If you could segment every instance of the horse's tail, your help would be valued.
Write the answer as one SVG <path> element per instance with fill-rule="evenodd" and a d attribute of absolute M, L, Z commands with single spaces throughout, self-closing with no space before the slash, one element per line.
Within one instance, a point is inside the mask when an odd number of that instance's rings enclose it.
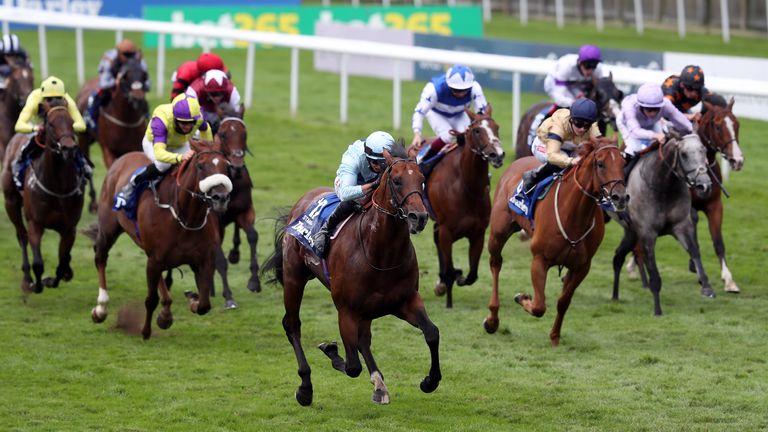
<path fill-rule="evenodd" d="M 95 244 L 99 231 L 99 226 L 98 222 L 94 222 L 94 223 L 89 226 L 89 227 L 82 230 L 81 229 L 81 233 L 87 237 Z"/>
<path fill-rule="evenodd" d="M 274 276 L 266 281 L 269 283 L 273 283 L 276 281 L 283 285 L 283 240 L 285 233 L 288 220 L 288 214 L 286 213 L 278 216 L 275 223 L 275 235 L 274 242 L 275 248 L 273 252 L 266 260 L 263 264 L 260 271 L 262 275 L 273 272 Z"/>

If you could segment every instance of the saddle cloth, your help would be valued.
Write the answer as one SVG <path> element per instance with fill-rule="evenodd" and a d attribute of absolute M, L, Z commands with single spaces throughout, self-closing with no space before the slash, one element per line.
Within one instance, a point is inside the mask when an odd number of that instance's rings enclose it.
<path fill-rule="evenodd" d="M 318 232 L 341 201 L 335 193 L 331 193 L 322 197 L 317 200 L 302 214 L 298 217 L 286 227 L 286 233 L 294 237 L 307 249 L 320 256 L 314 245 L 313 238 L 314 234 Z M 343 223 L 338 226 L 337 232 L 343 225 Z"/>
<path fill-rule="evenodd" d="M 533 221 L 535 209 L 537 202 L 545 197 L 555 179 L 556 175 L 552 175 L 539 182 L 534 189 L 532 193 L 528 196 L 523 189 L 523 181 L 521 180 L 518 184 L 514 194 L 509 198 L 508 203 L 509 208 L 516 213 L 521 215 Z"/>

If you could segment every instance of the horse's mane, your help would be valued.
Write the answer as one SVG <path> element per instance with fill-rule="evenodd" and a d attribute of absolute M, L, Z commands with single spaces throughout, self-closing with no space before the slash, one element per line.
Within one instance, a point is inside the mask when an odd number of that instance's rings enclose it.
<path fill-rule="evenodd" d="M 222 119 L 228 117 L 233 117 L 242 119 L 242 114 L 239 109 L 239 107 L 234 106 L 228 103 L 222 103 L 220 106 L 223 112 L 223 116 Z"/>
<path fill-rule="evenodd" d="M 588 141 L 583 143 L 578 147 L 577 151 L 577 155 L 583 158 L 587 156 L 597 149 L 610 145 L 618 147 L 616 138 L 609 138 L 600 136 L 602 137 L 592 138 Z"/>
<path fill-rule="evenodd" d="M 404 138 L 399 138 L 392 147 L 390 152 L 391 156 L 404 159 L 408 159 L 407 152 L 404 145 Z"/>
<path fill-rule="evenodd" d="M 722 95 L 715 93 L 707 93 L 702 99 L 703 101 L 708 102 L 714 106 L 722 107 L 724 108 L 728 106 L 728 102 L 726 100 Z"/>

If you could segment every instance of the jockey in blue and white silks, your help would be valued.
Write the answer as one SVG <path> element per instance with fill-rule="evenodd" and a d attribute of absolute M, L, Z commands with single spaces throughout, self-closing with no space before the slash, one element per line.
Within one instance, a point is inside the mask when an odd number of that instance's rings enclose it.
<path fill-rule="evenodd" d="M 357 203 L 363 198 L 371 193 L 378 187 L 379 179 L 385 168 L 384 163 L 384 150 L 391 151 L 394 144 L 394 139 L 389 133 L 381 131 L 375 131 L 364 140 L 357 140 L 350 145 L 344 153 L 336 174 L 334 185 L 335 191 L 341 202 L 329 217 L 324 226 L 313 236 L 313 243 L 320 254 L 321 258 L 326 257 L 330 234 L 335 230 L 339 223 L 346 219 L 355 209 Z"/>
<path fill-rule="evenodd" d="M 553 70 L 548 73 L 544 81 L 544 88 L 546 92 L 558 107 L 570 107 L 575 100 L 584 96 L 584 89 L 592 84 L 593 77 L 599 79 L 605 76 L 604 72 L 600 64 L 602 60 L 599 48 L 593 45 L 585 45 L 579 48 L 579 54 L 566 54 L 558 60 Z"/>
<path fill-rule="evenodd" d="M 422 136 L 423 120 L 425 116 L 437 137 L 432 144 L 430 154 L 436 153 L 447 144 L 455 141 L 455 137 L 449 133 L 452 129 L 463 133 L 471 122 L 464 110 L 474 104 L 475 113 L 482 113 L 488 104 L 480 85 L 475 79 L 471 69 L 466 66 L 457 64 L 453 66 L 443 75 L 436 76 L 426 84 L 422 91 L 420 99 L 414 111 L 412 119 L 412 129 L 414 133 L 412 144 L 420 147 L 423 141 Z M 423 158 L 428 159 L 429 154 Z"/>

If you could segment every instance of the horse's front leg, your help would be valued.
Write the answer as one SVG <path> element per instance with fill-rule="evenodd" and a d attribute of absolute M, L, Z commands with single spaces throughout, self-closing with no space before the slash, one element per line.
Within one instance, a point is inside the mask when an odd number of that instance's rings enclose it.
<path fill-rule="evenodd" d="M 547 273 L 550 266 L 546 261 L 544 257 L 540 255 L 534 255 L 531 267 L 531 277 L 534 290 L 534 296 L 532 300 L 528 294 L 520 293 L 515 296 L 515 301 L 522 306 L 525 311 L 536 317 L 540 317 L 544 315 L 546 311 L 545 292 Z"/>
<path fill-rule="evenodd" d="M 723 209 L 722 201 L 718 199 L 710 202 L 705 209 L 705 213 L 708 219 L 708 225 L 715 252 L 719 260 L 721 268 L 721 278 L 724 283 L 724 288 L 726 292 L 733 293 L 739 293 L 740 289 L 733 279 L 732 275 L 726 263 L 726 251 L 722 235 Z"/>
<path fill-rule="evenodd" d="M 96 195 L 92 177 L 88 177 L 89 199 L 88 211 L 92 214 L 96 214 L 98 210 L 98 201 L 96 201 Z"/>
<path fill-rule="evenodd" d="M 32 269 L 35 279 L 34 284 L 34 293 L 40 293 L 43 291 L 44 286 L 43 282 L 44 264 L 41 251 L 41 243 L 43 232 L 43 227 L 33 221 L 29 221 L 27 230 L 29 242 L 32 252 L 33 258 L 32 265 Z"/>
<path fill-rule="evenodd" d="M 252 208 L 237 217 L 236 226 L 241 228 L 245 231 L 247 240 L 250 247 L 250 269 L 251 275 L 248 282 L 247 288 L 252 292 L 261 292 L 261 283 L 258 275 L 259 267 L 257 257 L 257 247 L 259 237 L 257 231 L 254 229 L 255 213 Z"/>
<path fill-rule="evenodd" d="M 512 231 L 509 227 L 509 223 L 502 224 L 492 219 L 488 245 L 489 256 L 489 262 L 492 278 L 492 291 L 488 307 L 490 312 L 488 316 L 484 319 L 483 324 L 485 331 L 492 334 L 496 332 L 499 326 L 499 321 L 498 312 L 500 307 L 499 294 L 499 277 L 503 262 L 502 251 L 504 246 L 511 235 Z"/>
<path fill-rule="evenodd" d="M 389 394 L 383 377 L 376 363 L 371 350 L 371 320 L 365 320 L 360 323 L 359 328 L 358 342 L 360 352 L 365 362 L 370 378 L 371 382 L 374 386 L 372 397 L 373 402 L 380 404 L 390 404 Z"/>
<path fill-rule="evenodd" d="M 23 275 L 21 283 L 21 292 L 25 295 L 35 288 L 30 272 L 30 267 L 27 247 L 29 241 L 28 234 L 23 221 L 21 209 L 22 205 L 21 198 L 15 190 L 10 193 L 5 192 L 5 207 L 9 218 L 14 225 L 16 232 L 16 237 L 22 253 L 22 269 Z"/>
<path fill-rule="evenodd" d="M 654 306 L 654 315 L 658 316 L 662 315 L 662 310 L 660 304 L 660 293 L 662 282 L 657 266 L 655 256 L 656 235 L 641 239 L 643 254 L 643 262 L 649 276 L 649 287 L 653 296 Z"/>
<path fill-rule="evenodd" d="M 220 246 L 216 248 L 216 257 L 215 261 L 216 270 L 220 275 L 222 282 L 222 290 L 225 301 L 224 309 L 234 309 L 238 306 L 233 297 L 228 280 L 228 265 L 226 257 L 225 257 L 222 249 Z"/>
<path fill-rule="evenodd" d="M 430 393 L 437 389 L 442 378 L 440 367 L 439 352 L 439 330 L 429 318 L 425 309 L 422 299 L 414 289 L 414 294 L 410 300 L 406 302 L 397 314 L 397 316 L 412 325 L 420 329 L 423 333 L 430 352 L 431 361 L 429 373 L 420 383 L 420 389 L 426 393 Z"/>
<path fill-rule="evenodd" d="M 553 326 L 550 333 L 551 343 L 553 347 L 559 346 L 561 329 L 564 318 L 576 289 L 588 274 L 590 268 L 591 262 L 587 262 L 583 267 L 573 270 L 569 269 L 565 276 L 562 292 L 557 303 L 557 312 Z"/>
<path fill-rule="evenodd" d="M 701 295 L 710 298 L 715 298 L 715 293 L 710 284 L 702 264 L 697 240 L 694 236 L 694 230 L 692 224 L 684 222 L 673 228 L 673 234 L 688 253 L 695 266 L 696 271 L 701 287 Z"/>
<path fill-rule="evenodd" d="M 159 303 L 158 287 L 162 277 L 163 268 L 151 257 L 149 257 L 146 268 L 147 286 L 147 295 L 145 302 L 146 313 L 144 326 L 142 330 L 142 335 L 145 340 L 149 339 L 151 335 L 152 316 Z"/>
<path fill-rule="evenodd" d="M 174 319 L 171 311 L 172 299 L 169 289 L 164 278 L 161 276 L 157 285 L 157 287 L 160 297 L 161 310 L 156 320 L 158 327 L 165 330 L 172 326 Z"/>
<path fill-rule="evenodd" d="M 358 354 L 358 339 L 360 320 L 343 307 L 338 310 L 338 323 L 341 336 L 345 349 L 345 373 L 350 377 L 354 378 L 359 376 L 362 370 L 362 366 Z"/>
<path fill-rule="evenodd" d="M 99 283 L 99 293 L 97 299 L 97 305 L 92 309 L 91 314 L 92 320 L 96 323 L 101 323 L 106 319 L 109 300 L 106 278 L 106 269 L 109 251 L 122 231 L 121 227 L 113 217 L 103 219 L 99 216 L 99 224 L 96 228 L 94 250 L 94 262 L 97 270 Z M 111 208 L 103 211 L 111 213 Z"/>
<path fill-rule="evenodd" d="M 61 238 L 59 245 L 59 262 L 56 270 L 56 274 L 55 278 L 45 278 L 44 281 L 45 285 L 49 287 L 58 287 L 60 280 L 69 281 L 73 278 L 73 271 L 70 265 L 71 261 L 71 250 L 74 244 L 76 235 L 76 230 L 73 226 L 73 229 L 60 233 Z"/>
<path fill-rule="evenodd" d="M 612 298 L 614 300 L 619 300 L 619 287 L 621 268 L 629 252 L 633 250 L 637 242 L 637 237 L 634 232 L 628 229 L 624 229 L 624 235 L 619 245 L 615 251 L 613 259 L 613 268 L 614 274 Z"/>
<path fill-rule="evenodd" d="M 469 271 L 466 277 L 458 275 L 456 282 L 460 287 L 473 284 L 478 279 L 478 271 L 479 261 L 482 253 L 484 242 L 484 229 L 474 233 L 469 238 L 469 249 L 468 253 L 469 261 Z"/>
<path fill-rule="evenodd" d="M 201 265 L 191 266 L 195 276 L 197 294 L 189 292 L 185 293 L 188 299 L 191 311 L 199 315 L 205 315 L 211 308 L 210 295 L 213 285 L 213 279 L 215 256 L 215 251 L 211 250 L 207 260 L 205 260 Z"/>
<path fill-rule="evenodd" d="M 457 276 L 461 276 L 461 272 L 455 269 L 453 265 L 452 254 L 452 248 L 454 240 L 453 235 L 448 228 L 443 225 L 436 234 L 436 239 L 438 254 L 440 258 L 440 271 L 439 276 L 440 280 L 435 288 L 435 293 L 439 295 L 441 291 L 446 294 L 446 308 L 452 308 L 453 299 L 452 298 L 452 289 Z"/>
<path fill-rule="evenodd" d="M 239 248 L 241 243 L 239 226 L 235 225 L 232 239 L 233 241 L 233 245 L 228 255 L 229 262 L 233 264 L 237 264 L 240 260 L 240 255 Z M 222 231 L 222 240 L 224 237 Z"/>

